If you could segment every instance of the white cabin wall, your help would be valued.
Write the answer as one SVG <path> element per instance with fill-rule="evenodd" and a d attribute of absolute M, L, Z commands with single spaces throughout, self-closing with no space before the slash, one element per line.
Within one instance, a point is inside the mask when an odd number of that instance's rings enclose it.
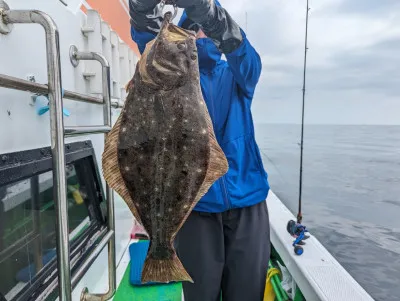
<path fill-rule="evenodd" d="M 60 49 L 62 84 L 64 89 L 95 96 L 101 96 L 101 68 L 98 62 L 81 62 L 75 69 L 70 62 L 69 49 L 71 45 L 76 45 L 79 51 L 93 51 L 103 53 L 109 61 L 111 68 L 111 91 L 113 99 L 123 102 L 125 96 L 124 85 L 132 78 L 138 57 L 94 11 L 89 11 L 88 16 L 77 8 L 74 0 L 74 7 L 67 7 L 57 0 L 6 0 L 11 9 L 17 9 L 28 10 L 33 9 L 40 10 L 51 16 L 57 25 L 60 36 Z M 9 152 L 42 147 L 50 145 L 50 125 L 48 112 L 44 115 L 38 116 L 32 102 L 31 93 L 0 88 L 0 154 Z M 38 83 L 47 84 L 47 76 L 46 53 L 44 30 L 40 25 L 32 24 L 15 24 L 12 32 L 5 36 L 0 34 L 0 73 L 24 79 L 29 75 L 33 75 Z M 98 125 L 103 124 L 103 109 L 101 105 L 94 105 L 65 99 L 64 105 L 70 112 L 72 116 L 63 118 L 65 126 Z M 116 226 L 116 259 L 118 264 L 129 243 L 132 223 L 132 215 L 126 205 L 120 197 L 116 195 L 115 200 Z M 98 293 L 107 290 L 107 247 L 102 254 L 79 284 L 74 293 L 73 300 L 78 300 L 83 287 L 88 286 L 90 291 Z M 66 142 L 89 139 L 93 142 L 99 167 L 101 172 L 101 157 L 104 147 L 104 135 L 91 135 L 72 139 L 68 138 Z M 95 31 L 86 33 L 86 37 L 81 30 L 86 27 L 92 27 Z M 113 109 L 113 123 L 121 110 Z M 89 76 L 85 78 L 84 74 Z"/>

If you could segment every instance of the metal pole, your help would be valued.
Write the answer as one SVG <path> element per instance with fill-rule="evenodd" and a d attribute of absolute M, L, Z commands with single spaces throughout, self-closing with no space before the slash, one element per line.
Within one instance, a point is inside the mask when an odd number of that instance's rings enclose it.
<path fill-rule="evenodd" d="M 300 223 L 302 222 L 302 188 L 303 166 L 303 152 L 304 130 L 304 118 L 305 100 L 306 78 L 306 73 L 307 55 L 308 47 L 307 43 L 308 37 L 308 28 L 309 6 L 309 0 L 307 0 L 306 17 L 305 43 L 304 58 L 303 82 L 302 95 L 302 118 L 301 133 L 300 166 L 299 189 L 299 201 L 298 205 L 299 207 L 298 209 L 297 222 Z"/>
<path fill-rule="evenodd" d="M 104 125 L 111 128 L 111 104 L 110 83 L 111 85 L 110 76 L 110 67 L 108 62 L 104 56 L 98 53 L 92 52 L 79 52 L 75 46 L 71 46 L 70 51 L 70 56 L 71 62 L 74 66 L 78 65 L 80 60 L 95 60 L 100 62 L 102 66 L 102 84 Z M 115 245 L 115 235 L 113 235 L 108 242 L 108 262 L 109 284 L 109 290 L 104 294 L 90 294 L 87 288 L 84 289 L 81 296 L 81 300 L 89 301 L 108 300 L 114 295 L 116 288 L 116 268 Z M 108 231 L 115 233 L 115 224 L 114 201 L 112 189 L 106 184 L 107 214 Z"/>
<path fill-rule="evenodd" d="M 35 272 L 38 274 L 43 267 L 43 263 L 42 258 L 43 257 L 42 250 L 42 238 L 40 230 L 40 201 L 39 197 L 40 193 L 39 177 L 40 176 L 36 175 L 31 178 L 30 182 L 31 188 L 31 208 L 33 216 L 32 223 L 33 223 L 34 235 L 37 236 L 34 240 L 33 244 L 34 254 Z"/>
<path fill-rule="evenodd" d="M 111 131 L 111 127 L 107 126 L 77 126 L 75 127 L 65 127 L 65 134 L 67 137 L 83 135 L 94 134 L 103 133 L 107 133 Z"/>
<path fill-rule="evenodd" d="M 65 168 L 64 137 L 64 132 L 62 104 L 62 90 L 60 64 L 59 37 L 59 33 L 56 25 L 49 15 L 39 11 L 19 10 L 8 10 L 1 13 L 2 19 L 5 24 L 24 23 L 35 23 L 39 24 L 44 28 L 46 37 L 47 68 L 48 76 L 48 91 L 50 118 L 51 134 L 51 143 L 53 170 L 54 196 L 57 215 L 56 222 L 57 244 L 57 259 L 59 292 L 59 297 L 60 301 L 72 301 L 71 294 L 71 282 L 69 252 L 69 234 L 66 179 Z"/>
<path fill-rule="evenodd" d="M 75 273 L 72 278 L 72 286 L 75 287 L 82 278 L 88 269 L 91 265 L 98 257 L 110 239 L 115 236 L 115 232 L 108 232 L 85 261 L 79 268 Z M 107 232 L 103 232 L 102 234 L 106 233 Z"/>
<path fill-rule="evenodd" d="M 46 85 L 33 82 L 3 74 L 0 74 L 0 87 L 2 87 L 21 91 L 25 91 L 33 93 L 42 94 L 48 94 L 48 86 Z M 70 91 L 65 89 L 64 94 L 64 99 L 70 99 L 76 101 L 84 102 L 94 104 L 103 104 L 103 99 Z M 112 107 L 117 108 L 122 108 L 118 101 L 112 102 Z"/>

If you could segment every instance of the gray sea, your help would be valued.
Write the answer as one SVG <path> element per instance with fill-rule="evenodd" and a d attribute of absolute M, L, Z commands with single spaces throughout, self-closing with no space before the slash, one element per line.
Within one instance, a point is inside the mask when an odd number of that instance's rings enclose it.
<path fill-rule="evenodd" d="M 377 300 L 400 300 L 400 126 L 316 125 L 305 125 L 304 141 L 303 198 L 303 222 L 330 252 L 367 291 Z M 298 200 L 300 152 L 300 125 L 276 124 L 256 124 L 256 138 L 262 154 L 264 165 L 269 175 L 270 184 L 272 189 L 296 216 Z"/>

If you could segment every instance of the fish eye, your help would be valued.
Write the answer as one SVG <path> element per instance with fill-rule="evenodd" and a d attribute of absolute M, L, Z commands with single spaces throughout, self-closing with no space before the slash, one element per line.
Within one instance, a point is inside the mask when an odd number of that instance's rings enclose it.
<path fill-rule="evenodd" d="M 186 44 L 182 42 L 177 44 L 177 48 L 180 50 L 182 50 L 186 49 Z"/>

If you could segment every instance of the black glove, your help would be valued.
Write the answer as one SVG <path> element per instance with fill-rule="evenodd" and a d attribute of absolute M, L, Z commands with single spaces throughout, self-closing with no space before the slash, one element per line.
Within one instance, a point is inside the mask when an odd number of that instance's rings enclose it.
<path fill-rule="evenodd" d="M 153 34 L 157 34 L 160 30 L 163 20 L 162 12 L 158 4 L 161 0 L 129 0 L 129 7 L 131 20 L 131 24 L 135 30 L 142 32 L 148 32 Z"/>
<path fill-rule="evenodd" d="M 189 19 L 196 23 L 200 24 L 204 33 L 210 38 L 211 38 L 222 53 L 229 53 L 238 48 L 241 43 L 243 38 L 239 26 L 224 8 L 217 6 L 214 0 L 176 0 L 175 2 L 178 7 L 184 8 Z"/>

